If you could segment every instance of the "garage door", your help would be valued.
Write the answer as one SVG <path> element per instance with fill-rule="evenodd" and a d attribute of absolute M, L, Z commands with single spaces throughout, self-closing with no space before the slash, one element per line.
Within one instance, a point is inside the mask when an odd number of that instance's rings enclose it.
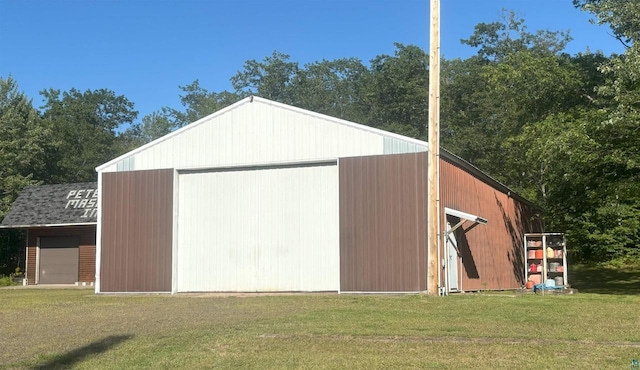
<path fill-rule="evenodd" d="M 241 169 L 199 173 L 184 173 L 179 175 L 177 267 L 177 291 L 194 291 L 337 291 L 339 287 L 339 242 L 337 165 L 333 164 Z"/>
<path fill-rule="evenodd" d="M 79 242 L 77 237 L 59 236 L 61 237 L 44 237 L 40 238 L 39 264 L 39 271 L 38 284 L 75 284 L 78 280 L 79 250 Z"/>

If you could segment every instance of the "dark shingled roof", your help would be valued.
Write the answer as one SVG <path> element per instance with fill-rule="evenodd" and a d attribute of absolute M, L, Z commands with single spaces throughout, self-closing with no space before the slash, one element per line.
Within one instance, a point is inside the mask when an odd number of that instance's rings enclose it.
<path fill-rule="evenodd" d="M 12 205 L 10 210 L 2 222 L 0 226 L 4 228 L 13 227 L 25 227 L 76 224 L 89 224 L 97 222 L 97 202 L 98 198 L 96 182 L 48 185 L 25 188 Z"/>

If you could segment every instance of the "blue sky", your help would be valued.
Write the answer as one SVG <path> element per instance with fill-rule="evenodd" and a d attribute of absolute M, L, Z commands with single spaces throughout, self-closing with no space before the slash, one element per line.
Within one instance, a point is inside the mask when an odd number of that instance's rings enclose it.
<path fill-rule="evenodd" d="M 141 117 L 164 106 L 180 108 L 179 87 L 199 78 L 201 87 L 217 92 L 231 89 L 229 79 L 250 59 L 260 60 L 276 51 L 288 54 L 301 65 L 315 61 L 354 57 L 366 62 L 381 54 L 392 54 L 395 49 L 393 43 L 413 44 L 429 51 L 429 0 L 173 0 L 94 0 L 58 1 L 0 0 L 0 76 L 6 78 L 11 74 L 25 93 L 34 100 L 36 109 L 43 104 L 38 92 L 43 89 L 54 88 L 65 91 L 75 87 L 80 90 L 107 88 L 133 101 Z M 610 34 L 608 27 L 600 27 L 589 23 L 591 15 L 574 8 L 569 0 L 441 0 L 441 54 L 448 59 L 469 57 L 475 50 L 460 43 L 460 39 L 469 37 L 477 23 L 498 21 L 502 9 L 512 10 L 525 19 L 529 30 L 569 30 L 573 38 L 566 51 L 572 54 L 589 50 L 607 54 L 624 52 L 622 46 Z"/>

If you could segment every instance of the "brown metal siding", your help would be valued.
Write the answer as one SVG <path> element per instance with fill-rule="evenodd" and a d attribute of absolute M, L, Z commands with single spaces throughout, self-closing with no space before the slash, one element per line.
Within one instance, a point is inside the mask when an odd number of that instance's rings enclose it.
<path fill-rule="evenodd" d="M 541 229 L 539 221 L 535 216 L 536 211 L 533 207 L 515 199 L 474 176 L 464 169 L 442 158 L 440 164 L 440 201 L 442 212 L 442 229 L 446 228 L 446 219 L 444 213 L 444 206 L 480 216 L 488 220 L 486 225 L 463 224 L 463 229 L 456 234 L 463 261 L 462 266 L 462 289 L 466 290 L 518 288 L 523 285 L 524 264 L 523 257 L 523 233 Z"/>
<path fill-rule="evenodd" d="M 96 253 L 96 245 L 79 245 L 79 282 L 95 282 Z"/>
<path fill-rule="evenodd" d="M 426 289 L 426 157 L 424 153 L 346 158 L 339 160 L 340 218 L 340 273 L 342 291 L 422 291 Z"/>
<path fill-rule="evenodd" d="M 102 174 L 102 211 L 101 275 L 100 292 L 171 292 L 172 268 L 173 179 L 173 170 L 165 170 L 136 171 L 107 173 Z"/>
<path fill-rule="evenodd" d="M 27 260 L 26 264 L 28 284 L 36 284 L 36 271 L 37 263 L 36 259 L 37 255 L 38 239 L 44 237 L 71 236 L 77 236 L 80 244 L 79 251 L 79 282 L 95 282 L 95 257 L 96 235 L 96 225 L 88 225 L 84 226 L 63 226 L 29 229 L 27 240 Z M 94 250 L 92 258 L 87 252 L 92 249 Z"/>
<path fill-rule="evenodd" d="M 36 265 L 37 247 L 31 246 L 27 248 L 26 274 L 29 286 L 35 284 L 36 274 Z"/>

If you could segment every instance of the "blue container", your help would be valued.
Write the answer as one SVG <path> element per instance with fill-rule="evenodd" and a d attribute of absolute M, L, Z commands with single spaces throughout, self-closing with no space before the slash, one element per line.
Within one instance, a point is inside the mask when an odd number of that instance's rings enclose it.
<path fill-rule="evenodd" d="M 545 283 L 545 286 L 548 287 L 554 287 L 556 286 L 555 281 L 554 279 L 547 279 Z"/>

